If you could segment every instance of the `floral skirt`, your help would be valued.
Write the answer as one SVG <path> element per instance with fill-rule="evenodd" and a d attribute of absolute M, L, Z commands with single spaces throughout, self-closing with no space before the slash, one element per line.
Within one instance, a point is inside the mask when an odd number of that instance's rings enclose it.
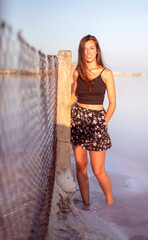
<path fill-rule="evenodd" d="M 110 137 L 107 130 L 107 126 L 105 124 L 105 114 L 106 114 L 105 110 L 96 110 L 88 109 L 81 107 L 76 104 L 72 107 L 71 112 L 71 143 L 74 145 L 80 145 L 83 149 L 91 151 L 102 151 L 112 147 Z"/>

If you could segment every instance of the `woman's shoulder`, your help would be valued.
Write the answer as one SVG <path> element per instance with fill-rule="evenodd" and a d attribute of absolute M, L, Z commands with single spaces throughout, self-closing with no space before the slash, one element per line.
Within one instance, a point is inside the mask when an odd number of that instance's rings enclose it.
<path fill-rule="evenodd" d="M 73 81 L 75 86 L 77 86 L 77 81 L 78 77 L 79 73 L 78 75 L 78 70 L 76 68 L 73 73 Z"/>
<path fill-rule="evenodd" d="M 111 82 L 109 81 L 113 80 L 113 75 L 112 71 L 108 68 L 104 68 L 104 70 L 101 75 L 102 78 L 105 83 L 107 84 L 107 82 Z"/>
<path fill-rule="evenodd" d="M 108 76 L 113 74 L 111 70 L 110 69 L 105 67 L 103 73 L 105 74 L 103 75 L 108 75 Z"/>
<path fill-rule="evenodd" d="M 101 75 L 103 78 L 107 79 L 111 77 L 113 77 L 113 75 L 112 71 L 108 68 L 104 68 L 104 70 Z"/>
<path fill-rule="evenodd" d="M 77 79 L 79 74 L 77 69 L 75 69 L 73 73 L 73 77 Z"/>

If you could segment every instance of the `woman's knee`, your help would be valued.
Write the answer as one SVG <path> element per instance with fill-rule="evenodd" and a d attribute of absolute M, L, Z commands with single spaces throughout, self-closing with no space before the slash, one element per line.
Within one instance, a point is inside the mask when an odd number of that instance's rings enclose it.
<path fill-rule="evenodd" d="M 100 169 L 102 170 L 93 170 L 94 174 L 98 180 L 99 180 L 103 179 L 106 175 L 106 173 L 104 169 Z"/>
<path fill-rule="evenodd" d="M 78 171 L 83 172 L 87 170 L 88 161 L 87 157 L 87 153 L 86 150 L 82 149 L 82 147 L 80 146 L 74 146 L 73 150 L 74 149 L 75 160 L 76 162 L 76 167 Z"/>
<path fill-rule="evenodd" d="M 83 163 L 81 162 L 76 162 L 76 165 L 77 171 L 82 172 L 82 173 L 87 171 L 87 162 Z"/>

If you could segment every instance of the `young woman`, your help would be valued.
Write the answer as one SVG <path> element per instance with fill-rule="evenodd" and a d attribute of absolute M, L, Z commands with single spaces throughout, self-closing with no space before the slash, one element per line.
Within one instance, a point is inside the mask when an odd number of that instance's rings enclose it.
<path fill-rule="evenodd" d="M 112 186 L 109 177 L 105 171 L 105 151 L 111 147 L 111 141 L 107 129 L 108 123 L 116 107 L 115 86 L 112 71 L 104 67 L 101 55 L 101 50 L 97 40 L 94 36 L 88 35 L 81 39 L 78 52 L 78 63 L 73 75 L 74 83 L 73 91 L 71 97 L 71 103 L 72 107 L 71 114 L 71 141 L 75 157 L 76 164 L 77 178 L 81 194 L 83 201 L 86 205 L 90 204 L 89 191 L 89 183 L 87 171 L 87 166 L 88 162 L 87 155 L 87 151 L 89 151 L 90 158 L 92 169 L 106 197 L 107 204 L 112 204 L 114 201 L 112 194 Z M 104 110 L 103 106 L 103 102 L 106 89 L 108 94 L 109 104 L 107 111 Z"/>

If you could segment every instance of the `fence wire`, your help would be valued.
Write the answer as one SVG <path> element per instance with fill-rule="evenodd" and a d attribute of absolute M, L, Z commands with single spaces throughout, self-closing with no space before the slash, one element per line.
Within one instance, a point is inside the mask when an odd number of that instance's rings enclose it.
<path fill-rule="evenodd" d="M 45 239 L 48 225 L 55 177 L 56 151 L 57 144 L 56 117 L 57 103 L 56 105 L 57 93 L 57 56 L 46 55 L 32 47 L 23 39 L 20 33 L 16 34 L 13 33 L 11 27 L 7 26 L 3 21 L 0 25 L 0 239 L 11 240 L 39 240 Z"/>

